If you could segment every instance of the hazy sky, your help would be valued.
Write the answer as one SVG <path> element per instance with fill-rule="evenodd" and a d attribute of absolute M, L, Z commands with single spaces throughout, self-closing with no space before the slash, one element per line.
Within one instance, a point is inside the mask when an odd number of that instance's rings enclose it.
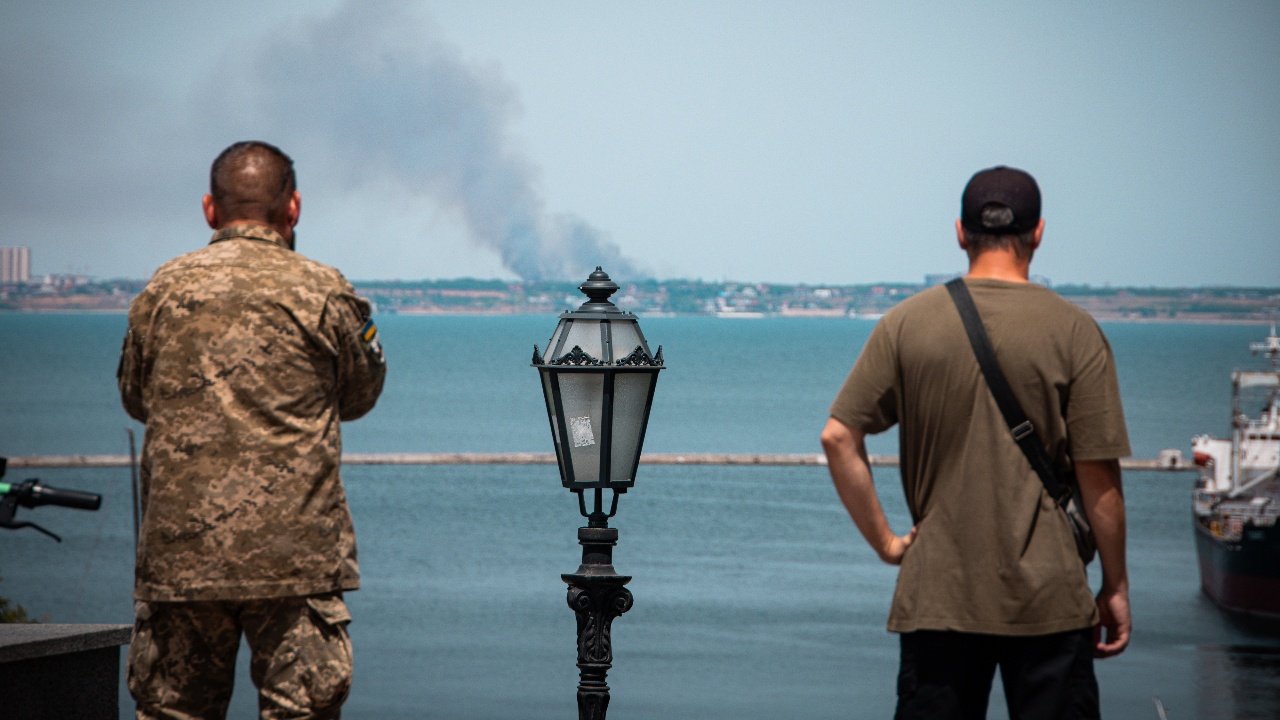
<path fill-rule="evenodd" d="M 30 245 L 33 271 L 144 278 L 162 261 L 208 242 L 199 207 L 211 159 L 231 141 L 254 138 L 277 143 L 295 158 L 304 202 L 298 249 L 359 279 L 569 276 L 600 262 L 619 280 L 640 276 L 820 283 L 907 281 L 964 267 L 952 230 L 963 185 L 978 168 L 1007 163 L 1033 172 L 1045 193 L 1046 240 L 1033 269 L 1055 281 L 1147 285 L 1280 285 L 1280 4 L 1273 0 L 1184 2 L 582 2 L 242 1 L 205 3 L 0 0 L 0 245 Z"/>

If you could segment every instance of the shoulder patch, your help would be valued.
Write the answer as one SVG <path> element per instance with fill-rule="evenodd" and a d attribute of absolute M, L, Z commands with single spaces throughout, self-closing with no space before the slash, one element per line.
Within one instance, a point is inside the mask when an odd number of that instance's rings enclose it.
<path fill-rule="evenodd" d="M 379 364 L 385 364 L 385 359 L 379 339 L 376 325 L 370 317 L 365 323 L 360 332 L 360 337 L 369 353 L 374 356 Z"/>

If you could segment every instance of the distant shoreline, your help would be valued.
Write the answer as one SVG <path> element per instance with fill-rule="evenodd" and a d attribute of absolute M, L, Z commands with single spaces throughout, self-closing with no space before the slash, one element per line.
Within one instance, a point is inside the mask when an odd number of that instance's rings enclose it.
<path fill-rule="evenodd" d="M 611 299 L 620 309 L 648 317 L 703 316 L 740 320 L 782 317 L 878 319 L 899 303 L 951 277 L 929 276 L 925 282 L 846 285 L 780 284 L 690 280 L 642 280 L 622 284 Z M 1120 323 L 1264 324 L 1280 319 L 1280 287 L 1207 287 L 1185 288 L 1053 286 L 1047 280 L 1032 278 L 1102 322 Z M 457 279 L 453 280 L 373 281 L 354 283 L 356 293 L 368 299 L 379 317 L 394 314 L 457 317 L 471 316 L 554 315 L 578 306 L 584 299 L 575 283 L 564 281 L 513 281 Z M 126 314 L 131 300 L 144 290 L 147 280 L 96 280 L 79 276 L 54 276 L 39 284 L 0 285 L 0 312 Z"/>
<path fill-rule="evenodd" d="M 1132 317 L 1108 313 L 1089 313 L 1098 323 L 1266 326 L 1273 320 L 1266 318 L 1242 318 L 1219 316 Z M 746 317 L 736 317 L 717 316 L 713 313 L 699 313 L 647 312 L 641 311 L 635 314 L 643 318 L 672 317 L 704 317 L 720 319 L 747 320 L 767 319 L 806 320 L 837 320 L 878 321 L 879 317 L 859 317 L 855 315 L 774 313 L 761 313 Z M 530 310 L 506 310 L 492 311 L 470 309 L 466 310 L 439 310 L 374 312 L 378 316 L 431 317 L 493 317 L 557 315 L 565 309 L 552 311 Z M 0 308 L 1 315 L 127 315 L 129 310 L 121 308 Z"/>
<path fill-rule="evenodd" d="M 1271 321 L 1264 319 L 1249 319 L 1221 317 L 1217 318 L 1158 318 L 1112 317 L 1105 315 L 1090 315 L 1100 323 L 1151 324 L 1193 324 L 1216 325 L 1255 325 L 1266 326 Z"/>

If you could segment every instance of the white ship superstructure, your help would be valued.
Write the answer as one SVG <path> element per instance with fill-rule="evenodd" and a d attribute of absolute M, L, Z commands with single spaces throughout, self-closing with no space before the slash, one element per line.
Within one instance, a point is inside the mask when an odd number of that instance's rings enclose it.
<path fill-rule="evenodd" d="M 1195 462 L 1202 467 L 1193 500 L 1202 588 L 1221 607 L 1240 612 L 1280 616 L 1280 487 L 1280 349 L 1280 339 L 1273 324 L 1266 341 L 1249 344 L 1253 353 L 1265 355 L 1272 366 L 1270 371 L 1237 371 L 1232 374 L 1232 438 L 1217 439 L 1202 435 L 1192 439 Z M 1249 403 L 1262 400 L 1260 413 L 1254 418 L 1247 413 Z"/>

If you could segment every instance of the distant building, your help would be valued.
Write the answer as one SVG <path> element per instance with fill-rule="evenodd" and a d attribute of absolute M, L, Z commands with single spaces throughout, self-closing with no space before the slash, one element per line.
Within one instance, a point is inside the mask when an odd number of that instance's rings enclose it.
<path fill-rule="evenodd" d="M 30 247 L 0 247 L 0 283 L 28 283 L 30 279 Z"/>

